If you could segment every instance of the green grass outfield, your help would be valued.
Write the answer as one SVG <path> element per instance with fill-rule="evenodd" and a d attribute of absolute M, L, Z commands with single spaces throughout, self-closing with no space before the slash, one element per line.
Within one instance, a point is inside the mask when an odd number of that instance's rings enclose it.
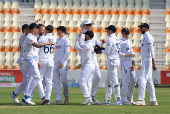
<path fill-rule="evenodd" d="M 137 113 L 146 114 L 159 114 L 163 113 L 166 114 L 170 114 L 170 88 L 156 88 L 156 95 L 159 105 L 160 106 L 106 106 L 96 105 L 84 106 L 80 105 L 80 102 L 84 101 L 84 98 L 81 92 L 81 88 L 69 88 L 70 100 L 70 101 L 69 105 L 59 105 L 41 106 L 40 103 L 40 99 L 37 87 L 34 94 L 33 100 L 38 105 L 34 106 L 23 106 L 20 104 L 15 104 L 12 100 L 10 96 L 11 92 L 17 88 L 0 88 L 0 114 L 116 114 L 114 113 L 131 114 Z M 104 92 L 105 92 L 104 88 L 99 88 L 99 89 L 96 96 L 99 101 L 103 101 L 105 97 Z M 134 101 L 138 100 L 137 99 L 138 94 L 138 90 L 136 87 L 134 95 Z M 147 90 L 146 93 L 146 103 L 149 102 L 149 94 Z M 55 97 L 54 91 L 53 89 L 51 100 L 54 101 Z M 19 94 L 19 101 L 21 102 L 22 97 L 22 93 L 20 96 Z M 112 103 L 114 100 L 113 98 Z"/>

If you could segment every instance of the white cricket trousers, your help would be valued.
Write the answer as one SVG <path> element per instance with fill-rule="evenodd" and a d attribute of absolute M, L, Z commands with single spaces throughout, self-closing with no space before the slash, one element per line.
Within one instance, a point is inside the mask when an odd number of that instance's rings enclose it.
<path fill-rule="evenodd" d="M 150 101 L 156 101 L 155 89 L 154 86 L 152 78 L 152 58 L 144 58 L 146 59 L 142 59 L 142 66 L 140 75 L 138 83 L 139 85 L 138 84 L 139 88 L 139 91 L 138 98 L 139 96 L 138 100 L 143 100 L 141 101 L 145 100 L 145 95 L 146 85 L 147 87 L 147 88 L 150 94 Z"/>
<path fill-rule="evenodd" d="M 37 86 L 39 91 L 40 96 L 41 100 L 44 96 L 48 99 L 46 100 L 50 100 L 51 96 L 52 86 L 52 80 L 53 70 L 53 66 L 50 66 L 49 68 L 49 59 L 42 59 L 38 61 L 41 63 L 41 66 L 39 70 L 40 72 L 40 80 Z M 46 84 L 43 84 L 43 80 L 45 83 Z M 46 90 L 43 89 L 46 88 Z"/>
<path fill-rule="evenodd" d="M 107 71 L 107 78 L 105 84 L 106 82 L 106 87 L 108 84 L 108 88 L 105 88 L 105 93 L 107 93 L 107 95 L 105 95 L 105 99 L 106 101 L 111 99 L 111 94 L 112 90 L 114 90 L 113 93 L 115 96 L 115 98 L 121 98 L 120 95 L 120 86 L 118 80 L 117 74 L 117 70 L 119 66 L 120 62 L 120 60 L 108 60 L 107 63 L 108 70 Z M 111 80 L 111 84 L 110 86 L 110 82 Z M 110 88 L 115 87 L 112 89 Z"/>
<path fill-rule="evenodd" d="M 122 60 L 121 63 L 121 68 L 122 82 L 123 83 L 122 86 L 122 102 L 127 102 L 127 96 L 128 86 L 129 88 L 129 92 L 128 97 L 131 99 L 133 99 L 133 95 L 135 88 L 136 82 L 137 82 L 136 78 L 136 74 L 135 70 L 133 71 L 131 71 L 131 67 L 128 67 L 128 65 L 126 61 L 124 60 Z M 130 86 L 129 84 L 130 82 Z"/>
<path fill-rule="evenodd" d="M 24 99 L 25 90 L 28 89 L 27 82 L 28 84 L 30 80 L 33 80 L 29 78 L 32 78 L 30 77 L 29 76 L 29 72 L 25 69 L 22 68 L 23 59 L 25 58 L 21 57 L 17 60 L 17 62 L 19 65 L 22 73 L 24 77 L 23 81 L 21 82 L 19 86 L 15 91 L 14 93 L 19 95 L 22 91 L 24 91 L 23 96 Z M 32 91 L 31 97 L 32 99 L 33 95 L 34 91 L 33 93 Z"/>
<path fill-rule="evenodd" d="M 31 96 L 31 95 L 38 83 L 40 79 L 40 73 L 38 67 L 38 62 L 37 58 L 33 59 L 25 59 L 24 63 L 23 64 L 25 63 L 25 65 L 30 75 L 29 74 L 30 79 L 32 76 L 32 81 L 31 79 L 29 83 L 27 83 L 28 88 L 29 89 L 25 90 L 25 95 L 27 96 Z"/>
<path fill-rule="evenodd" d="M 101 76 L 100 68 L 96 57 L 94 55 L 93 60 L 94 58 L 95 69 L 94 76 L 92 84 L 92 87 L 91 96 L 95 96 L 95 94 L 96 94 L 99 87 Z"/>
<path fill-rule="evenodd" d="M 58 68 L 58 66 L 60 62 L 58 62 L 54 64 L 53 75 L 53 80 L 54 88 L 55 92 L 56 100 L 62 100 L 61 91 L 61 87 L 60 82 L 62 83 L 63 87 L 63 93 L 65 97 L 68 97 L 69 96 L 68 91 L 68 84 L 67 80 L 68 66 L 68 61 L 66 61 L 63 63 L 63 67 L 62 68 Z"/>
<path fill-rule="evenodd" d="M 79 83 L 83 94 L 85 98 L 85 101 L 92 101 L 91 97 L 91 93 L 92 81 L 95 70 L 95 65 L 93 64 L 85 64 L 82 68 L 79 80 Z"/>

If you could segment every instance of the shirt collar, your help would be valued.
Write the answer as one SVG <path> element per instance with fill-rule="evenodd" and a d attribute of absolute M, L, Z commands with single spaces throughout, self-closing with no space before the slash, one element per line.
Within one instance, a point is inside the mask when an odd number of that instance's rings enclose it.
<path fill-rule="evenodd" d="M 46 33 L 46 36 L 52 36 L 52 33 Z"/>
<path fill-rule="evenodd" d="M 128 39 L 124 38 L 123 36 L 122 39 L 124 41 L 128 41 Z"/>
<path fill-rule="evenodd" d="M 110 37 L 115 37 L 115 33 L 113 33 L 108 36 Z"/>
<path fill-rule="evenodd" d="M 91 40 L 87 40 L 86 43 L 88 43 L 92 41 L 92 38 Z"/>
<path fill-rule="evenodd" d="M 143 36 L 147 35 L 148 33 L 149 35 L 149 31 L 148 31 L 144 33 Z"/>
<path fill-rule="evenodd" d="M 87 30 L 84 28 L 82 32 L 83 33 L 85 33 Z"/>

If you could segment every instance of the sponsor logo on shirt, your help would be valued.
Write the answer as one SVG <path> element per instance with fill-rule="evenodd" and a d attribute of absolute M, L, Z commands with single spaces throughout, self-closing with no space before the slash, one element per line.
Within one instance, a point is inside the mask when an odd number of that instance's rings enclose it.
<path fill-rule="evenodd" d="M 87 51 L 90 51 L 90 49 L 87 49 Z"/>
<path fill-rule="evenodd" d="M 33 42 L 33 40 L 30 41 Z"/>
<path fill-rule="evenodd" d="M 61 49 L 63 47 L 59 46 L 56 46 L 56 49 Z"/>

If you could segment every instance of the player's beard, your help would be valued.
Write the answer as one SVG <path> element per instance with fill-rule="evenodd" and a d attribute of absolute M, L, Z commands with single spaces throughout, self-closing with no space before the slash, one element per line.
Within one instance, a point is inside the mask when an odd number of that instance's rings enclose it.
<path fill-rule="evenodd" d="M 87 41 L 87 37 L 85 37 L 85 41 Z"/>
<path fill-rule="evenodd" d="M 144 34 L 145 32 L 145 30 L 143 30 L 142 29 L 141 34 Z"/>

